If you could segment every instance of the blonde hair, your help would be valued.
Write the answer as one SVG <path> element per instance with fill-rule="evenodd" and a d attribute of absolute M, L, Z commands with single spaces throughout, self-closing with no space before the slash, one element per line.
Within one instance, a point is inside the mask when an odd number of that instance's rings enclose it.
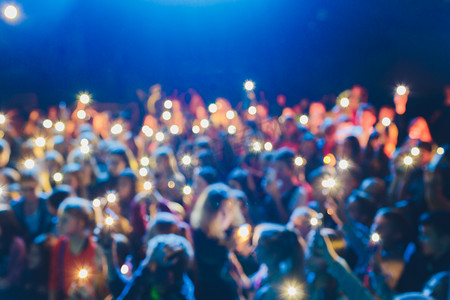
<path fill-rule="evenodd" d="M 239 226 L 244 223 L 244 219 L 238 203 L 236 199 L 231 197 L 230 188 L 222 183 L 217 183 L 208 186 L 200 195 L 191 215 L 191 224 L 194 229 L 199 229 L 205 233 L 208 237 L 221 239 L 225 237 L 225 233 L 217 217 L 219 211 L 228 203 L 232 204 L 231 211 L 233 218 L 231 224 L 233 226 Z"/>

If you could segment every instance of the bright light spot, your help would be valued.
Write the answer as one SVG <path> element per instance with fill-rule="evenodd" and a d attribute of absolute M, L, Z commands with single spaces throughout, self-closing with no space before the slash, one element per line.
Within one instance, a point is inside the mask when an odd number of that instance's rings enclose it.
<path fill-rule="evenodd" d="M 260 152 L 262 150 L 262 146 L 261 142 L 257 141 L 255 141 L 254 143 L 253 141 L 252 147 L 253 151 L 258 152 Z"/>
<path fill-rule="evenodd" d="M 299 120 L 300 124 L 305 125 L 307 124 L 309 120 L 308 116 L 304 115 L 303 115 L 301 116 L 300 116 Z"/>
<path fill-rule="evenodd" d="M 417 147 L 413 147 L 411 150 L 411 154 L 414 156 L 418 156 L 420 153 L 420 149 Z"/>
<path fill-rule="evenodd" d="M 297 166 L 302 166 L 304 164 L 304 160 L 301 156 L 297 156 L 296 158 L 295 156 L 294 163 Z"/>
<path fill-rule="evenodd" d="M 248 109 L 248 113 L 251 115 L 255 115 L 257 112 L 257 110 L 255 106 L 250 106 Z"/>
<path fill-rule="evenodd" d="M 172 125 L 170 128 L 170 130 L 171 134 L 175 135 L 179 133 L 179 127 L 176 125 Z"/>
<path fill-rule="evenodd" d="M 113 203 L 116 202 L 117 198 L 116 194 L 113 192 L 109 192 L 111 193 L 107 193 L 106 198 L 109 203 Z"/>
<path fill-rule="evenodd" d="M 83 110 L 79 110 L 77 113 L 77 117 L 82 120 L 84 120 L 86 117 L 86 112 Z"/>
<path fill-rule="evenodd" d="M 26 169 L 33 169 L 35 166 L 35 161 L 32 159 L 27 159 L 26 161 L 25 159 L 24 165 Z"/>
<path fill-rule="evenodd" d="M 383 126 L 387 127 L 391 125 L 391 121 L 388 117 L 384 117 L 381 122 Z"/>
<path fill-rule="evenodd" d="M 153 135 L 153 131 L 148 125 L 144 125 L 142 128 L 142 132 L 143 132 L 145 136 L 150 137 Z"/>
<path fill-rule="evenodd" d="M 213 113 L 217 112 L 217 105 L 215 103 L 211 103 L 208 107 L 208 111 L 211 113 Z"/>
<path fill-rule="evenodd" d="M 143 166 L 148 166 L 150 163 L 150 159 L 147 157 L 142 157 L 140 161 L 140 164 Z"/>
<path fill-rule="evenodd" d="M 340 160 L 338 164 L 339 168 L 343 170 L 347 169 L 349 166 L 349 165 L 348 161 L 344 160 Z"/>
<path fill-rule="evenodd" d="M 167 109 L 171 109 L 173 106 L 173 104 L 171 100 L 166 100 L 164 103 L 164 107 Z"/>
<path fill-rule="evenodd" d="M 187 195 L 191 194 L 192 190 L 192 189 L 191 187 L 186 185 L 186 186 L 183 187 L 183 192 L 186 196 Z"/>
<path fill-rule="evenodd" d="M 8 5 L 4 8 L 3 12 L 4 16 L 8 19 L 12 20 L 17 18 L 18 14 L 18 9 L 13 5 Z"/>
<path fill-rule="evenodd" d="M 194 125 L 192 128 L 192 132 L 195 134 L 198 134 L 200 131 L 200 127 L 198 125 Z"/>
<path fill-rule="evenodd" d="M 349 106 L 349 99 L 345 97 L 343 98 L 341 98 L 339 103 L 341 107 L 345 108 Z"/>
<path fill-rule="evenodd" d="M 145 181 L 147 182 L 144 182 L 143 186 L 146 191 L 150 191 L 152 188 L 152 183 L 149 181 Z"/>
<path fill-rule="evenodd" d="M 234 135 L 237 131 L 236 127 L 234 125 L 230 125 L 227 130 L 230 135 Z"/>
<path fill-rule="evenodd" d="M 100 199 L 96 198 L 93 200 L 93 206 L 96 207 L 100 207 L 101 206 L 101 202 Z"/>
<path fill-rule="evenodd" d="M 88 146 L 89 144 L 89 140 L 85 138 L 83 138 L 82 140 L 81 138 L 80 145 L 83 146 Z"/>
<path fill-rule="evenodd" d="M 63 179 L 63 175 L 59 172 L 55 173 L 53 176 L 53 180 L 56 182 L 61 182 Z"/>
<path fill-rule="evenodd" d="M 114 219 L 110 216 L 109 216 L 105 218 L 105 224 L 109 226 L 113 225 L 114 223 Z"/>
<path fill-rule="evenodd" d="M 186 166 L 191 164 L 192 161 L 191 156 L 187 155 L 184 155 L 182 158 L 182 164 Z"/>
<path fill-rule="evenodd" d="M 162 118 L 167 121 L 168 120 L 170 120 L 172 116 L 172 114 L 168 111 L 164 111 L 162 115 Z"/>
<path fill-rule="evenodd" d="M 35 145 L 38 147 L 44 147 L 46 143 L 46 142 L 45 138 L 41 137 L 37 137 L 35 140 Z"/>
<path fill-rule="evenodd" d="M 267 151 L 271 151 L 273 148 L 273 146 L 271 142 L 266 142 L 264 145 L 264 149 Z"/>
<path fill-rule="evenodd" d="M 147 168 L 143 167 L 145 168 L 140 168 L 139 172 L 140 176 L 144 177 L 148 175 L 148 171 Z"/>
<path fill-rule="evenodd" d="M 316 217 L 312 217 L 310 220 L 310 225 L 313 226 L 317 226 L 319 222 L 317 218 Z"/>
<path fill-rule="evenodd" d="M 63 122 L 59 121 L 55 123 L 55 129 L 59 132 L 60 132 L 64 131 L 65 127 L 65 124 Z"/>
<path fill-rule="evenodd" d="M 331 162 L 331 157 L 328 155 L 324 157 L 323 162 L 326 164 L 330 164 Z"/>
<path fill-rule="evenodd" d="M 371 241 L 375 243 L 378 243 L 380 240 L 380 236 L 379 234 L 375 232 L 375 234 L 374 232 L 371 236 Z"/>
<path fill-rule="evenodd" d="M 172 189 L 175 187 L 175 182 L 171 180 L 171 181 L 168 182 L 168 186 L 171 190 Z"/>
<path fill-rule="evenodd" d="M 244 89 L 249 92 L 253 90 L 255 87 L 255 86 L 254 82 L 250 80 L 246 80 L 244 83 Z"/>
<path fill-rule="evenodd" d="M 235 116 L 235 115 L 234 111 L 230 110 L 226 112 L 226 118 L 230 120 L 234 118 Z"/>
<path fill-rule="evenodd" d="M 407 90 L 407 89 L 404 85 L 400 85 L 396 88 L 396 92 L 398 95 L 402 95 L 401 96 L 406 94 Z"/>
<path fill-rule="evenodd" d="M 206 119 L 202 119 L 200 122 L 200 126 L 203 128 L 208 128 L 209 126 L 209 121 Z"/>
<path fill-rule="evenodd" d="M 88 104 L 90 101 L 90 96 L 88 94 L 84 93 L 80 95 L 79 100 L 82 104 Z"/>
<path fill-rule="evenodd" d="M 0 125 L 2 125 L 6 123 L 6 116 L 4 114 L 0 114 Z"/>
<path fill-rule="evenodd" d="M 410 166 L 413 162 L 413 160 L 411 156 L 405 156 L 403 160 L 403 161 L 406 166 Z"/>
<path fill-rule="evenodd" d="M 84 154 L 88 154 L 90 152 L 90 148 L 89 145 L 81 145 L 80 148 L 80 152 Z"/>
<path fill-rule="evenodd" d="M 322 180 L 322 186 L 325 188 L 332 188 L 336 185 L 336 181 L 333 178 L 330 178 Z"/>
<path fill-rule="evenodd" d="M 237 232 L 237 234 L 240 238 L 245 239 L 246 239 L 250 236 L 251 228 L 249 224 L 245 224 L 241 226 L 240 226 Z"/>
<path fill-rule="evenodd" d="M 445 154 L 443 153 L 445 152 L 443 147 L 438 147 L 436 151 L 437 154 L 441 155 Z"/>
<path fill-rule="evenodd" d="M 129 270 L 129 267 L 125 264 L 122 265 L 120 270 L 123 275 L 124 275 L 128 274 Z"/>
<path fill-rule="evenodd" d="M 116 124 L 112 126 L 111 131 L 112 134 L 117 135 L 121 133 L 122 133 L 123 130 L 123 126 L 120 124 Z"/>
<path fill-rule="evenodd" d="M 297 295 L 297 289 L 295 287 L 292 286 L 288 287 L 287 292 L 287 293 L 289 296 L 293 296 Z"/>
<path fill-rule="evenodd" d="M 80 279 L 84 279 L 87 278 L 88 274 L 88 271 L 85 269 L 81 269 L 78 274 L 78 276 Z"/>
<path fill-rule="evenodd" d="M 42 122 L 44 123 L 42 123 L 44 128 L 48 129 L 52 127 L 53 126 L 53 122 L 51 120 L 47 119 Z"/>
<path fill-rule="evenodd" d="M 160 142 L 164 141 L 165 137 L 164 133 L 162 132 L 157 132 L 155 136 L 155 139 L 159 142 Z"/>

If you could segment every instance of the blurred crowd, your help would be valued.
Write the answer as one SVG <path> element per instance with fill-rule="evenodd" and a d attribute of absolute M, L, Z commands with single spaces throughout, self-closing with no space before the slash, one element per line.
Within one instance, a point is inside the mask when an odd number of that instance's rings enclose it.
<path fill-rule="evenodd" d="M 253 82 L 247 81 L 243 100 L 234 107 L 223 97 L 207 104 L 195 90 L 167 96 L 159 84 L 137 92 L 138 100 L 120 105 L 96 102 L 89 93 L 81 93 L 74 103 L 28 112 L 13 108 L 0 114 L 0 299 L 212 299 L 216 300 L 255 299 L 448 299 L 450 262 L 450 182 L 449 153 L 450 87 L 445 89 L 444 103 L 430 119 L 408 117 L 407 107 L 409 88 L 398 85 L 391 106 L 375 107 L 369 103 L 367 91 L 362 86 L 355 86 L 335 97 L 316 101 L 302 100 L 291 107 L 286 106 L 286 97 L 281 95 L 273 102 L 255 94 Z"/>

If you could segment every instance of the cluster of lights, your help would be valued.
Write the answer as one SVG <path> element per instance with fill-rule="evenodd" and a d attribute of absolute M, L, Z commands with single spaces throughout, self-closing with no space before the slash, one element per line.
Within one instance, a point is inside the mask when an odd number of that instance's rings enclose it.
<path fill-rule="evenodd" d="M 154 132 L 153 131 L 148 125 L 144 125 L 141 130 L 142 130 L 143 134 L 147 137 L 151 137 L 152 136 Z"/>
<path fill-rule="evenodd" d="M 329 179 L 323 179 L 321 183 L 322 185 L 322 187 L 327 188 L 332 188 L 336 186 L 336 182 L 335 179 L 331 178 L 327 178 Z"/>

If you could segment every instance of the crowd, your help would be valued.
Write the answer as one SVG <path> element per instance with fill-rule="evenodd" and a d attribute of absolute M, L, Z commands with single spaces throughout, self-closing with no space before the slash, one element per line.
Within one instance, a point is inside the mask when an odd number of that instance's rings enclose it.
<path fill-rule="evenodd" d="M 429 121 L 422 117 L 407 119 L 408 87 L 398 86 L 392 106 L 377 108 L 368 103 L 367 90 L 357 85 L 335 98 L 312 102 L 305 98 L 292 107 L 286 106 L 286 98 L 280 94 L 273 103 L 255 95 L 251 81 L 246 83 L 245 99 L 235 107 L 222 97 L 207 105 L 195 91 L 167 96 L 158 84 L 146 91 L 138 90 L 138 101 L 120 105 L 97 103 L 85 92 L 69 107 L 63 103 L 46 111 L 11 109 L 0 114 L 0 299 L 212 299 L 216 300 L 255 299 L 448 299 L 450 262 L 450 206 L 449 129 L 450 87 L 446 89 L 444 105 Z M 436 134 L 430 134 L 429 125 L 437 127 Z"/>

